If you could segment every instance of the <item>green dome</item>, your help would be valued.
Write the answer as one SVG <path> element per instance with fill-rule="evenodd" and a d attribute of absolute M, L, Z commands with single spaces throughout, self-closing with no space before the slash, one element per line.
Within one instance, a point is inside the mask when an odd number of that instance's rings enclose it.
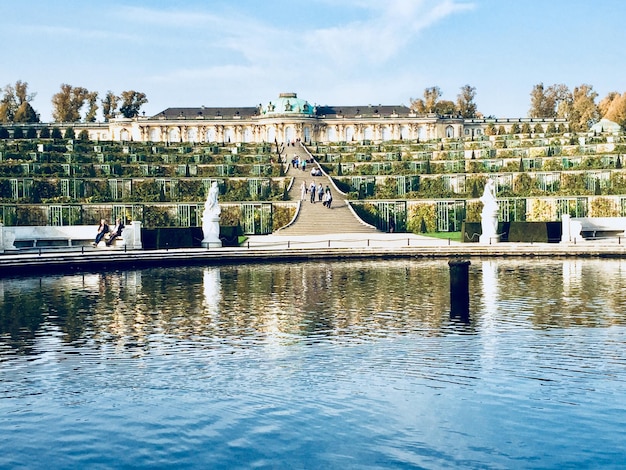
<path fill-rule="evenodd" d="M 266 105 L 262 107 L 262 114 L 267 116 L 274 115 L 295 114 L 314 115 L 314 108 L 305 100 L 298 98 L 296 93 L 281 93 L 276 101 L 271 101 Z"/>

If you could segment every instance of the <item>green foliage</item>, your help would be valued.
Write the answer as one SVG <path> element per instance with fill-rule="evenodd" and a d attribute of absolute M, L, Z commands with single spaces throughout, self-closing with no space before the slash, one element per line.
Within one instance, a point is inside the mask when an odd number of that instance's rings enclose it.
<path fill-rule="evenodd" d="M 46 180 L 38 180 L 33 183 L 32 194 L 32 202 L 37 203 L 45 202 L 58 196 L 57 190 L 53 184 Z"/>
<path fill-rule="evenodd" d="M 407 222 L 407 231 L 414 233 L 418 233 L 435 232 L 437 227 L 436 210 L 436 205 L 433 203 L 420 203 L 416 204 L 413 204 L 408 207 Z"/>
<path fill-rule="evenodd" d="M 174 219 L 171 215 L 169 209 L 166 207 L 162 207 L 154 205 L 149 205 L 144 208 L 144 215 L 143 223 L 146 228 L 169 227 L 174 227 Z"/>
<path fill-rule="evenodd" d="M 601 197 L 596 197 L 591 199 L 590 204 L 590 212 L 593 217 L 618 217 L 621 215 L 617 206 L 612 200 L 607 198 Z"/>
<path fill-rule="evenodd" d="M 287 225 L 293 218 L 295 216 L 296 208 L 291 206 L 284 206 L 274 205 L 272 213 L 272 230 L 274 231 L 278 229 Z"/>

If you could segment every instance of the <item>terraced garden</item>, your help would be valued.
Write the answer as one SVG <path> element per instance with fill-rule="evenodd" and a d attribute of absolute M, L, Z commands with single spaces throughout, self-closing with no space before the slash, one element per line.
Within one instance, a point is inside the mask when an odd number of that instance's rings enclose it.
<path fill-rule="evenodd" d="M 443 232 L 459 231 L 462 221 L 480 221 L 481 204 L 478 200 L 488 177 L 494 180 L 500 205 L 500 221 L 540 221 L 559 220 L 562 215 L 601 217 L 626 216 L 626 174 L 623 168 L 626 140 L 625 134 L 577 135 L 562 133 L 522 133 L 466 139 L 447 139 L 426 142 L 402 141 L 335 143 L 313 143 L 307 147 L 339 189 L 346 193 L 357 213 L 382 231 Z M 54 225 L 95 224 L 102 218 L 113 220 L 118 217 L 142 221 L 145 227 L 200 227 L 205 196 L 213 180 L 219 183 L 223 225 L 241 225 L 246 233 L 269 233 L 285 225 L 295 214 L 297 201 L 289 201 L 287 190 L 291 179 L 280 160 L 290 160 L 271 144 L 173 144 L 98 142 L 58 139 L 0 139 L 0 214 L 5 225 Z"/>

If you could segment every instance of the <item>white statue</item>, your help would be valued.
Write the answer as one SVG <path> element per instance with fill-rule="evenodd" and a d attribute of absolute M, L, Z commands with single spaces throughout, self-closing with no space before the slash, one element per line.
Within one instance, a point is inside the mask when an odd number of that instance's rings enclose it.
<path fill-rule="evenodd" d="M 483 204 L 483 208 L 481 214 L 481 222 L 482 234 L 479 239 L 480 243 L 487 243 L 487 244 L 499 241 L 499 237 L 497 234 L 497 230 L 499 206 L 496 198 L 494 181 L 490 178 L 485 185 L 483 194 L 480 198 L 480 200 Z"/>
<path fill-rule="evenodd" d="M 202 247 L 221 247 L 222 243 L 219 237 L 220 230 L 219 228 L 219 224 L 221 209 L 218 203 L 218 196 L 219 190 L 217 182 L 214 181 L 212 184 L 207 196 L 202 219 L 203 223 L 202 225 L 204 238 L 202 241 Z"/>

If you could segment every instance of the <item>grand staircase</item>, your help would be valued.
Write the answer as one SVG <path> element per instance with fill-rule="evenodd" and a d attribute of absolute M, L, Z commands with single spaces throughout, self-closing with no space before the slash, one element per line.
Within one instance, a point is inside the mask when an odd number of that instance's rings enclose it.
<path fill-rule="evenodd" d="M 379 231 L 359 221 L 352 212 L 342 194 L 337 192 L 327 176 L 311 176 L 310 168 L 317 167 L 317 163 L 307 163 L 306 171 L 290 166 L 287 175 L 295 177 L 289 193 L 290 199 L 296 201 L 301 199 L 301 186 L 304 181 L 309 188 L 313 180 L 317 185 L 321 182 L 323 187 L 329 186 L 333 197 L 331 208 L 325 207 L 316 195 L 315 203 L 310 203 L 310 193 L 306 195 L 305 199 L 301 201 L 301 207 L 297 218 L 293 224 L 277 231 L 275 235 L 313 235 L 351 233 L 379 233 Z M 294 146 L 289 146 L 284 149 L 284 155 L 289 163 L 295 156 L 299 156 L 301 160 L 310 158 L 299 142 Z"/>

